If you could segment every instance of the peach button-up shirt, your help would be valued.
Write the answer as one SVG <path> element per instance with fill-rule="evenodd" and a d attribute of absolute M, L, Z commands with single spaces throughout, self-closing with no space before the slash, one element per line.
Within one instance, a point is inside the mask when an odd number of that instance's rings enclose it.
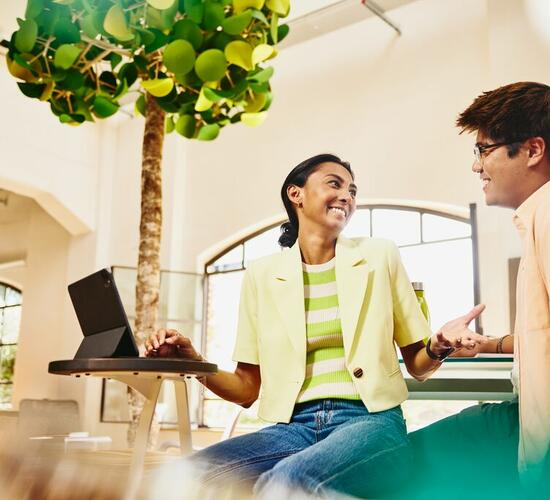
<path fill-rule="evenodd" d="M 550 246 L 550 182 L 547 182 L 522 203 L 514 213 L 514 223 L 518 230 L 522 241 L 523 251 L 518 273 L 518 283 L 516 292 L 517 310 L 515 329 L 515 361 L 517 365 L 519 377 L 519 401 L 520 435 L 518 462 L 518 469 L 524 482 L 529 483 L 540 479 L 544 459 L 550 447 Z"/>

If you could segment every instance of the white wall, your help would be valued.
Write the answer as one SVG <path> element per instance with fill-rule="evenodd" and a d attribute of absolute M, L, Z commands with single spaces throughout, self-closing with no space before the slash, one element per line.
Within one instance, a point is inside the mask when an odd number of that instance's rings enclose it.
<path fill-rule="evenodd" d="M 404 32 L 400 38 L 379 19 L 372 18 L 283 51 L 275 61 L 276 72 L 273 81 L 275 99 L 265 125 L 253 130 L 241 126 L 227 127 L 214 144 L 190 143 L 188 150 L 188 170 L 184 189 L 187 207 L 184 217 L 187 230 L 184 248 L 188 266 L 192 266 L 197 254 L 246 226 L 280 212 L 279 189 L 286 174 L 296 163 L 313 154 L 325 151 L 334 152 L 351 161 L 356 172 L 360 198 L 384 198 L 442 202 L 464 207 L 475 201 L 479 208 L 482 299 L 489 305 L 483 321 L 488 333 L 499 334 L 508 331 L 508 298 L 507 257 L 519 255 L 519 246 L 512 224 L 510 211 L 485 207 L 479 180 L 471 171 L 473 138 L 459 135 L 454 125 L 457 116 L 482 91 L 519 80 L 550 81 L 549 47 L 526 14 L 526 5 L 549 9 L 548 2 L 512 0 L 420 0 L 388 13 Z"/>

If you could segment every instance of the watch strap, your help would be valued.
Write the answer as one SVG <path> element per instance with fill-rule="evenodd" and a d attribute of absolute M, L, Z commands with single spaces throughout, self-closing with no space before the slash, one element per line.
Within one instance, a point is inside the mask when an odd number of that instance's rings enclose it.
<path fill-rule="evenodd" d="M 440 354 L 439 355 L 435 353 L 431 350 L 431 336 L 425 346 L 427 355 L 432 359 L 440 362 L 447 358 L 454 350 L 454 349 L 455 348 L 451 347 Z"/>

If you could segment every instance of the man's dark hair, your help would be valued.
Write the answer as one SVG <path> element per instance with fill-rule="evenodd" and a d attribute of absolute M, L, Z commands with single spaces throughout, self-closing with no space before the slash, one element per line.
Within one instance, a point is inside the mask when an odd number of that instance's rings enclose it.
<path fill-rule="evenodd" d="M 457 120 L 457 126 L 461 128 L 461 132 L 474 132 L 479 131 L 496 142 L 510 143 L 508 150 L 509 157 L 515 156 L 519 150 L 520 143 L 531 137 L 542 137 L 548 149 L 550 147 L 550 86 L 541 83 L 531 82 L 517 82 L 484 93 L 475 99 L 473 103 L 464 111 L 460 114 Z"/>

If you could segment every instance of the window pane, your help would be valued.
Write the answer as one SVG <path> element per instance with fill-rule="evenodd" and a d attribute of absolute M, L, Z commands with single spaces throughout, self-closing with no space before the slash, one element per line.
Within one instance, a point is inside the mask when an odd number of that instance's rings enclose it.
<path fill-rule="evenodd" d="M 423 214 L 422 218 L 423 230 L 423 241 L 433 241 L 454 238 L 467 237 L 471 236 L 471 225 L 467 223 L 444 217 L 428 214 Z"/>
<path fill-rule="evenodd" d="M 10 287 L 7 287 L 6 291 L 5 300 L 5 305 L 20 305 L 22 302 L 22 298 L 21 293 L 14 289 Z"/>
<path fill-rule="evenodd" d="M 348 238 L 357 237 L 370 237 L 370 210 L 366 209 L 358 209 L 352 217 L 348 223 L 342 234 Z"/>
<path fill-rule="evenodd" d="M 403 261 L 411 281 L 419 281 L 424 283 L 425 297 L 430 311 L 432 330 L 440 327 L 446 322 L 468 312 L 473 306 L 473 271 L 471 239 L 426 244 L 400 249 Z"/>
<path fill-rule="evenodd" d="M 136 269 L 122 268 L 113 268 L 113 274 L 120 297 L 126 313 L 129 317 L 135 315 L 135 297 L 136 275 Z"/>
<path fill-rule="evenodd" d="M 3 307 L 5 304 L 5 296 L 6 288 L 5 286 L 0 284 L 0 307 Z"/>
<path fill-rule="evenodd" d="M 4 346 L 0 348 L 0 382 L 12 382 L 13 378 L 15 359 L 16 350 L 16 346 Z"/>
<path fill-rule="evenodd" d="M 161 272 L 161 279 L 159 313 L 159 317 L 165 319 L 190 323 L 194 321 L 199 322 L 202 314 L 202 276 L 188 273 Z"/>
<path fill-rule="evenodd" d="M 21 306 L 15 306 L 11 307 L 6 307 L 4 310 L 3 320 L 2 335 L 1 341 L 3 344 L 12 343 L 16 343 L 18 338 L 21 318 Z"/>
<path fill-rule="evenodd" d="M 206 358 L 218 364 L 219 368 L 225 370 L 233 370 L 235 365 L 231 359 L 236 337 L 241 283 L 245 271 L 226 273 L 208 276 L 208 312 L 206 329 L 207 341 Z"/>
<path fill-rule="evenodd" d="M 237 247 L 225 254 L 213 263 L 212 265 L 208 266 L 207 271 L 209 273 L 220 271 L 236 269 L 241 268 L 242 264 L 243 256 L 243 245 L 238 245 Z"/>
<path fill-rule="evenodd" d="M 0 384 L 0 408 L 10 408 L 12 399 L 13 388 L 13 384 Z"/>
<path fill-rule="evenodd" d="M 398 245 L 404 245 L 420 243 L 420 214 L 417 212 L 392 209 L 374 209 L 372 219 L 373 228 L 372 233 L 373 237 L 384 238 L 390 239 Z"/>
<path fill-rule="evenodd" d="M 245 242 L 244 247 L 244 251 L 245 263 L 246 263 L 259 258 L 265 256 L 280 252 L 281 248 L 278 244 L 278 240 L 280 236 L 280 227 L 275 227 Z"/>

